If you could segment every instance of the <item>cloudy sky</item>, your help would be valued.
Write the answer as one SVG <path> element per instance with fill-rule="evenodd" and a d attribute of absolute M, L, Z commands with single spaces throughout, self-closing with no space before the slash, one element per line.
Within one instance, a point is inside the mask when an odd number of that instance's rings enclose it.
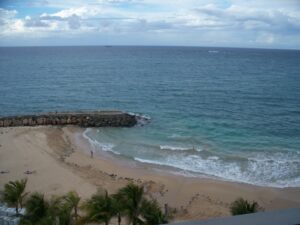
<path fill-rule="evenodd" d="M 300 49 L 300 0 L 242 0 L 124 0 L 0 0 L 0 46 L 54 45 L 165 45 L 243 47 L 276 48 L 283 48 Z"/>

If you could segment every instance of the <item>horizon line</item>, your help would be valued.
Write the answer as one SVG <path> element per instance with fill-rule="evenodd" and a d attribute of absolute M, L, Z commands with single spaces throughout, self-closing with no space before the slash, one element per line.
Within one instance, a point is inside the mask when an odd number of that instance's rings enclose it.
<path fill-rule="evenodd" d="M 88 45 L 90 44 L 84 45 L 85 44 L 81 45 L 15 45 L 1 46 L 0 44 L 0 48 L 24 48 L 29 47 L 27 48 L 33 47 L 31 48 L 38 47 L 107 47 L 105 48 L 114 47 L 173 47 L 192 48 L 213 48 L 242 49 L 248 49 L 267 50 L 285 50 L 300 51 L 300 48 L 278 48 L 258 47 L 253 47 L 227 46 L 206 46 L 178 45 L 125 45 L 111 44 L 113 45 L 107 44 L 94 44 Z"/>

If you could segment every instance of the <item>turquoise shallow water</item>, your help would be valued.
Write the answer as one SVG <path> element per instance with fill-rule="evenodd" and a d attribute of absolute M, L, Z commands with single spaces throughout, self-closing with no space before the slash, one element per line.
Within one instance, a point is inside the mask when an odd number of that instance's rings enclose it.
<path fill-rule="evenodd" d="M 149 163 L 166 165 L 196 174 L 261 185 L 284 187 L 289 186 L 300 186 L 300 51 L 241 49 L 217 48 L 149 47 L 37 47 L 33 48 L 0 48 L 0 115 L 10 115 L 52 111 L 100 109 L 119 109 L 148 116 L 152 119 L 148 125 L 131 128 L 112 128 L 90 129 L 85 132 L 98 150 L 102 149 L 131 159 Z"/>

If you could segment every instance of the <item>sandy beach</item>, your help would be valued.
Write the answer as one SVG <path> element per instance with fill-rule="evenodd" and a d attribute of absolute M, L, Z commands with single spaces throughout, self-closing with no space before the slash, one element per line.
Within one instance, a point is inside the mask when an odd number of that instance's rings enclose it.
<path fill-rule="evenodd" d="M 71 127 L 32 127 L 0 128 L 0 135 L 0 187 L 0 191 L 3 190 L 3 185 L 9 181 L 28 177 L 28 186 L 27 190 L 31 192 L 36 191 L 42 192 L 49 196 L 63 194 L 71 190 L 75 190 L 84 198 L 88 198 L 99 188 L 103 188 L 112 193 L 130 182 L 144 185 L 148 197 L 157 199 L 162 206 L 167 203 L 171 207 L 176 209 L 174 221 L 192 220 L 218 217 L 230 215 L 229 209 L 230 203 L 239 197 L 255 201 L 266 210 L 300 207 L 300 188 L 278 188 L 262 187 L 245 184 L 201 178 L 186 177 L 175 173 L 171 173 L 164 168 L 154 167 L 148 164 L 143 164 L 112 156 L 108 153 L 95 153 L 92 159 L 90 155 L 91 144 L 82 136 L 84 129 L 70 126 Z M 27 170 L 31 174 L 24 174 Z"/>

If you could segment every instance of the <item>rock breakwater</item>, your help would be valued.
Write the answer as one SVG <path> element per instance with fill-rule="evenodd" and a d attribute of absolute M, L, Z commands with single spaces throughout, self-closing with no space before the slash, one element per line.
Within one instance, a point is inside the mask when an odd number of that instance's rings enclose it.
<path fill-rule="evenodd" d="M 75 125 L 83 127 L 131 127 L 137 124 L 137 120 L 136 116 L 124 112 L 118 111 L 90 111 L 86 112 L 62 112 L 48 113 L 33 115 L 12 116 L 6 117 L 0 117 L 0 127 L 30 126 L 53 125 Z"/>

